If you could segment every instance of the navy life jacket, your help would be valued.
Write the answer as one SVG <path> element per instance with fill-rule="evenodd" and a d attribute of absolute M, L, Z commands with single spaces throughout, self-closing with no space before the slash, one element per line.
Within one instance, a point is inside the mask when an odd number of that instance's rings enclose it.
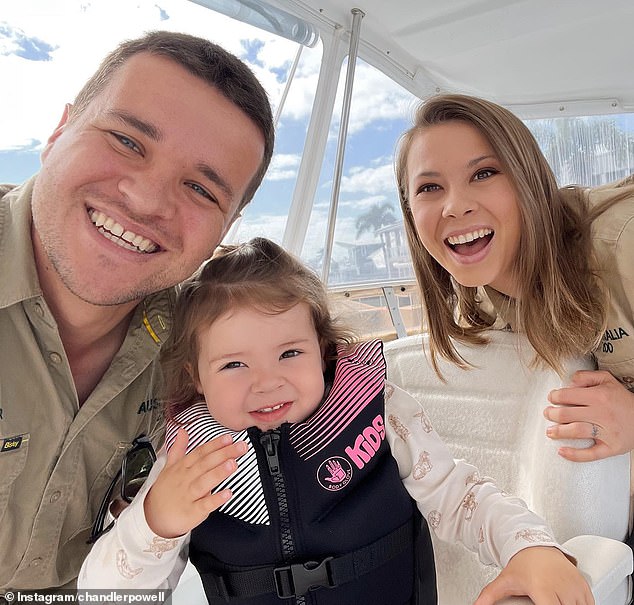
<path fill-rule="evenodd" d="M 339 354 L 331 389 L 317 411 L 303 423 L 283 424 L 279 429 L 263 432 L 254 427 L 235 433 L 214 422 L 204 402 L 186 409 L 168 426 L 167 441 L 171 446 L 178 427 L 185 425 L 189 435 L 189 449 L 227 432 L 249 443 L 249 452 L 238 461 L 239 470 L 216 489 L 231 488 L 234 497 L 192 531 L 189 556 L 201 576 L 209 603 L 244 605 L 340 605 L 351 604 L 388 605 L 414 604 L 437 605 L 433 551 L 427 525 L 400 480 L 397 466 L 385 437 L 384 411 L 385 365 L 380 341 L 373 341 Z"/>

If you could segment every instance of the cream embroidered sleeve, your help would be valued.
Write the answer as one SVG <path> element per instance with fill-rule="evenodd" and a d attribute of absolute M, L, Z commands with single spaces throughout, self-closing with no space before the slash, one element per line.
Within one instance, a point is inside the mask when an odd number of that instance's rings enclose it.
<path fill-rule="evenodd" d="M 98 539 L 82 566 L 78 579 L 78 588 L 83 589 L 107 588 L 112 589 L 142 589 L 175 588 L 187 562 L 189 535 L 174 539 L 166 539 L 154 534 L 147 524 L 144 513 L 143 502 L 148 491 L 165 464 L 166 455 L 163 449 L 159 455 L 146 482 L 131 504 L 123 511 L 110 531 Z"/>
<path fill-rule="evenodd" d="M 523 501 L 504 493 L 494 485 L 491 479 L 480 476 L 478 469 L 462 460 L 454 460 L 449 450 L 436 432 L 419 402 L 399 388 L 388 383 L 386 387 L 386 434 L 403 483 L 437 537 L 450 542 L 461 542 L 469 549 L 477 553 L 482 563 L 504 567 L 513 555 L 524 548 L 531 546 L 559 546 L 543 519 L 527 509 Z"/>

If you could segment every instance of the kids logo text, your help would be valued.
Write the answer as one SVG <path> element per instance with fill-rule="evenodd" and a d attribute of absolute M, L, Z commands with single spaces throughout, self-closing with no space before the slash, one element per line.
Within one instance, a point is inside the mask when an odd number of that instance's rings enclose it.
<path fill-rule="evenodd" d="M 317 472 L 317 478 L 321 486 L 330 491 L 338 491 L 347 485 L 351 480 L 354 466 L 360 470 L 372 459 L 379 450 L 382 442 L 385 438 L 385 430 L 383 418 L 379 413 L 373 420 L 370 426 L 366 427 L 354 440 L 354 444 L 346 447 L 344 451 L 346 456 L 334 456 L 327 459 L 321 464 Z"/>

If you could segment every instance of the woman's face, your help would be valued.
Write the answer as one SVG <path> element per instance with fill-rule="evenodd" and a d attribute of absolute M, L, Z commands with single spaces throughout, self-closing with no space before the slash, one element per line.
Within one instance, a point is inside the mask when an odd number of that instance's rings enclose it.
<path fill-rule="evenodd" d="M 471 287 L 489 285 L 510 297 L 517 294 L 517 277 L 512 274 L 512 266 L 518 252 L 521 232 L 521 220 L 517 197 L 509 175 L 505 174 L 503 166 L 488 142 L 476 128 L 465 122 L 453 121 L 432 126 L 414 135 L 407 159 L 407 184 L 409 201 L 418 236 L 426 249 L 460 284 Z"/>

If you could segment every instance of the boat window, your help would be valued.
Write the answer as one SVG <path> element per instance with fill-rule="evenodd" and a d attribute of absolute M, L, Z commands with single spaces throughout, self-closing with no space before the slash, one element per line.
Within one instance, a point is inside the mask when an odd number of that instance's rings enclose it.
<path fill-rule="evenodd" d="M 596 186 L 619 179 L 634 173 L 634 113 L 524 120 L 534 135 L 554 172 L 559 185 L 579 184 L 586 186 Z"/>
<path fill-rule="evenodd" d="M 140 36 L 151 30 L 163 29 L 188 33 L 210 39 L 237 55 L 249 65 L 266 88 L 274 110 L 278 107 L 285 91 L 287 77 L 297 55 L 298 43 L 185 0 L 162 0 L 160 4 L 125 0 L 106 0 L 76 1 L 22 0 L 18 2 L 4 2 L 0 19 L 0 76 L 17 92 L 0 96 L 0 114 L 6 117 L 0 130 L 0 182 L 21 182 L 39 170 L 42 148 L 61 116 L 65 103 L 70 102 L 106 54 L 123 40 Z M 292 179 L 304 140 L 307 117 L 311 109 L 317 71 L 321 55 L 321 46 L 307 29 L 303 39 L 315 47 L 304 47 L 296 72 L 294 86 L 288 93 L 283 112 L 279 119 L 276 153 L 266 186 L 259 194 L 263 205 L 286 204 L 292 190 Z M 277 218 L 286 212 L 281 209 L 269 213 Z"/>
<path fill-rule="evenodd" d="M 342 177 L 328 283 L 329 287 L 353 284 L 374 283 L 413 277 L 404 234 L 393 169 L 394 154 L 398 137 L 407 128 L 417 99 L 378 70 L 358 59 L 352 97 Z M 331 196 L 341 104 L 340 99 L 344 85 L 346 65 L 344 61 L 340 74 L 338 95 L 306 238 L 302 251 L 302 258 L 317 271 L 321 270 L 326 239 L 326 226 Z"/>
<path fill-rule="evenodd" d="M 269 170 L 252 201 L 227 235 L 226 241 L 233 242 L 244 241 L 257 236 L 265 236 L 282 244 L 283 237 L 304 146 L 308 124 L 313 106 L 322 53 L 322 45 L 320 41 L 312 48 L 300 46 L 280 38 L 276 43 L 277 64 L 268 77 L 267 91 L 277 90 L 276 98 L 272 99 L 276 122 L 276 136 L 275 149 Z M 275 77 L 275 86 L 269 81 Z"/>

